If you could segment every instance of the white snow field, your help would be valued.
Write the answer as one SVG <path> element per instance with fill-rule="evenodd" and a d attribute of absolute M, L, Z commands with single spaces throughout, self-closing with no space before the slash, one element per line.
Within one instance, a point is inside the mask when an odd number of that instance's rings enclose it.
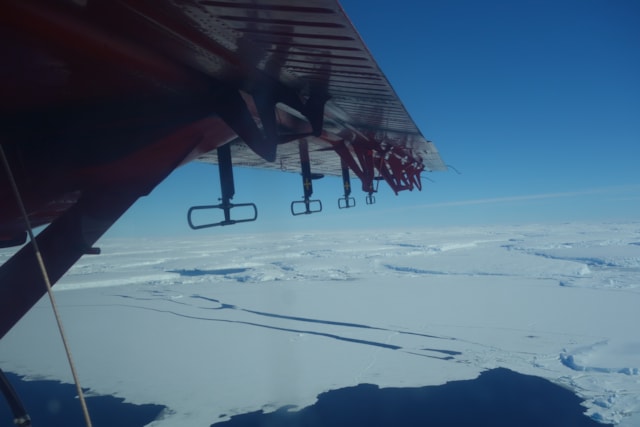
<path fill-rule="evenodd" d="M 123 397 L 127 402 L 165 404 L 169 409 L 150 425 L 158 427 L 196 425 L 207 426 L 236 414 L 262 409 L 269 412 L 285 405 L 305 407 L 324 391 L 368 382 L 383 387 L 424 386 L 477 377 L 483 370 L 500 367 L 545 378 L 567 387 L 586 400 L 585 412 L 595 420 L 629 426 L 640 424 L 640 223 L 539 225 L 398 231 L 321 232 L 250 235 L 196 235 L 182 239 L 102 240 L 102 255 L 84 257 L 57 286 L 56 294 L 83 386 L 95 393 Z M 32 378 L 72 381 L 47 299 L 43 299 L 0 343 L 1 369 Z M 10 255 L 1 251 L 0 262 Z"/>

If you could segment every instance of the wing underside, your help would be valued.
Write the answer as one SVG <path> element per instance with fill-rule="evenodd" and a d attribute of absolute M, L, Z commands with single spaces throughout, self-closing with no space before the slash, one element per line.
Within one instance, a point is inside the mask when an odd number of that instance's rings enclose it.
<path fill-rule="evenodd" d="M 342 157 L 350 154 L 360 168 L 357 172 L 361 179 L 365 172 L 361 159 L 371 150 L 375 167 L 393 167 L 394 157 L 417 170 L 437 171 L 446 169 L 434 145 L 423 137 L 341 8 L 336 2 L 323 0 L 300 3 L 295 5 L 285 1 L 245 2 L 207 1 L 186 7 L 186 15 L 195 22 L 207 22 L 201 32 L 239 52 L 246 48 L 252 66 L 268 76 L 298 90 L 304 99 L 317 93 L 326 97 L 322 135 L 307 137 L 315 172 L 332 175 L 340 175 L 344 159 L 336 155 L 336 145 Z M 299 171 L 298 151 L 295 145 L 278 146 L 276 162 L 267 162 L 251 151 L 239 146 L 233 148 L 235 162 L 247 166 L 271 168 L 289 171 Z M 286 127 L 287 121 L 308 120 L 303 114 L 284 104 L 278 104 L 276 108 L 280 123 Z M 200 159 L 215 162 L 215 157 L 205 155 Z"/>
<path fill-rule="evenodd" d="M 321 202 L 311 199 L 311 181 L 321 175 L 342 175 L 345 189 L 341 207 L 355 207 L 348 181 L 349 171 L 359 176 L 370 203 L 379 181 L 385 180 L 394 191 L 421 189 L 421 173 L 446 169 L 434 145 L 422 136 L 336 0 L 4 0 L 0 5 L 0 217 L 0 247 L 22 245 L 29 227 L 49 224 L 36 238 L 51 283 L 55 283 L 83 254 L 100 252 L 92 246 L 134 202 L 148 193 L 180 165 L 194 160 L 219 163 L 222 203 L 213 208 L 224 210 L 225 220 L 214 225 L 238 223 L 231 215 L 233 191 L 232 165 L 302 172 L 305 200 L 291 203 L 292 215 L 321 211 Z M 0 339 L 41 298 L 46 287 L 32 249 L 25 245 L 0 267 Z"/>
<path fill-rule="evenodd" d="M 26 146 L 47 146 L 45 151 L 72 150 L 87 144 L 119 144 L 112 139 L 128 140 L 144 133 L 142 140 L 128 145 L 144 146 L 208 116 L 216 123 L 204 127 L 201 138 L 205 141 L 186 160 L 218 161 L 211 149 L 232 142 L 233 164 L 299 172 L 299 151 L 295 142 L 303 140 L 308 144 L 313 172 L 339 176 L 345 166 L 357 174 L 367 189 L 372 174 L 386 180 L 396 192 L 420 186 L 420 172 L 446 170 L 435 146 L 423 137 L 337 1 L 243 0 L 61 0 L 57 1 L 7 2 L 1 15 L 3 56 L 16 59 L 4 66 L 3 91 L 6 95 L 2 106 L 8 125 L 3 126 L 5 144 L 17 143 Z M 128 150 L 124 149 L 89 159 L 86 164 L 101 163 Z M 222 123 L 232 129 L 235 138 L 220 129 Z M 42 132 L 33 132 L 34 123 L 41 123 Z M 155 123 L 155 132 L 148 130 Z"/>

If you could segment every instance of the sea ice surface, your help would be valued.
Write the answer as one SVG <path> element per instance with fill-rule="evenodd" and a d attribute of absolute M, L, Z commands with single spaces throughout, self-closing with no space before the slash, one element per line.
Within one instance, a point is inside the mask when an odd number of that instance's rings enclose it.
<path fill-rule="evenodd" d="M 640 224 L 576 224 L 382 231 L 282 233 L 172 239 L 115 239 L 99 242 L 103 255 L 83 257 L 54 288 L 82 381 L 93 393 L 115 395 L 129 402 L 168 405 L 169 411 L 152 426 L 208 425 L 237 414 L 258 410 L 272 411 L 287 405 L 301 407 L 313 403 L 321 392 L 368 382 L 383 387 L 416 387 L 474 378 L 487 369 L 501 367 L 547 379 L 569 388 L 586 400 L 586 414 L 599 421 L 631 426 L 640 410 Z M 0 343 L 0 367 L 27 377 L 71 381 L 70 375 L 47 300 L 41 300 Z M 8 258 L 10 251 L 0 251 L 0 261 Z"/>

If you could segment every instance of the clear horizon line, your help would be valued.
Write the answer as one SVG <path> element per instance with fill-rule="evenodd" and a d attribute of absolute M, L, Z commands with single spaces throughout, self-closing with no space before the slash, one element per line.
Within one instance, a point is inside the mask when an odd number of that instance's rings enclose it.
<path fill-rule="evenodd" d="M 585 190 L 566 192 L 547 193 L 513 196 L 498 197 L 444 202 L 427 203 L 421 206 L 430 207 L 443 207 L 460 206 L 486 204 L 520 201 L 547 199 L 569 197 L 573 197 L 594 194 L 610 193 L 628 190 L 640 190 L 640 184 L 633 184 L 629 185 L 606 187 L 598 187 Z"/>

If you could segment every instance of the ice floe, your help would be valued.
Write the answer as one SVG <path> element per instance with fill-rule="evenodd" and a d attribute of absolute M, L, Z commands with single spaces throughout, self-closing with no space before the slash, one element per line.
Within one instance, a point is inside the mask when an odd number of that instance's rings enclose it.
<path fill-rule="evenodd" d="M 566 387 L 585 399 L 586 413 L 596 421 L 632 426 L 640 409 L 640 224 L 574 224 L 463 228 L 435 230 L 300 233 L 143 240 L 104 240 L 101 255 L 83 257 L 55 288 L 84 386 L 96 393 L 121 397 L 130 402 L 168 406 L 169 410 L 154 426 L 208 425 L 245 412 L 311 405 L 320 393 L 364 383 L 385 387 L 418 387 L 474 378 L 487 369 L 505 368 L 525 374 L 539 376 Z M 46 301 L 41 301 L 0 343 L 0 365 L 4 370 L 31 377 L 71 381 Z M 7 259 L 11 251 L 2 250 L 0 259 Z"/>

